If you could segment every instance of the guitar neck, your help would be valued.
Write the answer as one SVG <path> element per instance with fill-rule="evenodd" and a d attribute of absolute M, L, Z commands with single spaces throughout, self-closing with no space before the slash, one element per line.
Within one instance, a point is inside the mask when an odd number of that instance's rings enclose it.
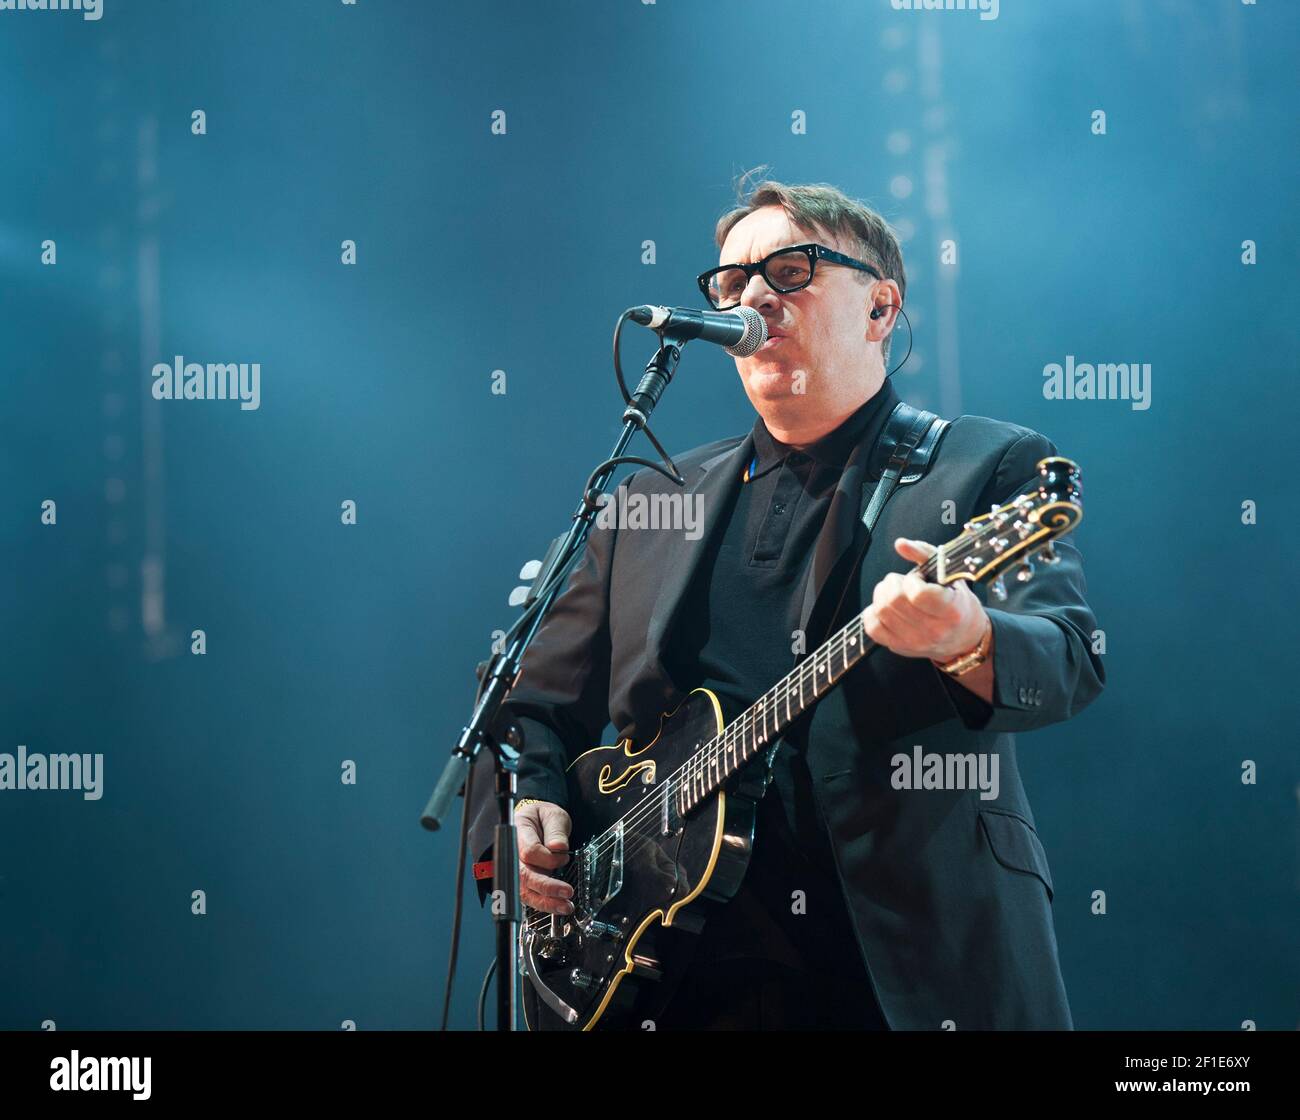
<path fill-rule="evenodd" d="M 854 618 L 778 682 L 712 740 L 702 746 L 672 779 L 677 811 L 681 817 L 720 788 L 732 776 L 827 694 L 845 673 L 877 646 L 866 634 L 860 614 L 855 614 Z"/>
<path fill-rule="evenodd" d="M 1006 598 L 1002 572 L 1013 563 L 1017 565 L 1015 578 L 1022 582 L 1032 577 L 1031 555 L 1037 553 L 1050 565 L 1059 559 L 1051 548 L 1055 539 L 1072 530 L 1082 515 L 1078 465 L 1065 457 L 1049 456 L 1039 461 L 1033 491 L 1018 493 L 1012 500 L 965 524 L 963 532 L 911 570 L 925 580 L 947 585 L 962 579 L 979 583 L 996 576 L 991 590 L 999 600 Z M 670 779 L 672 802 L 681 818 L 711 795 L 833 688 L 843 675 L 877 646 L 865 633 L 860 613 L 775 685 L 718 736 L 702 745 Z"/>

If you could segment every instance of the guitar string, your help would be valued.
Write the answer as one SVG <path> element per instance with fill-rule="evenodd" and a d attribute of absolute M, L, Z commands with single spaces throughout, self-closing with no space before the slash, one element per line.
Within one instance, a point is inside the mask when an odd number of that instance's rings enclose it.
<path fill-rule="evenodd" d="M 848 671 L 848 650 L 850 631 L 861 626 L 861 613 L 817 649 L 814 654 L 786 675 L 737 718 L 674 771 L 655 793 L 581 849 L 597 862 L 618 844 L 620 837 L 615 828 L 621 823 L 624 843 L 629 835 L 648 840 L 651 834 L 639 831 L 639 826 L 662 815 L 665 798 L 685 789 L 693 796 L 696 779 L 702 779 L 705 787 L 690 809 L 696 807 L 714 789 L 719 787 L 799 717 L 790 715 L 790 701 L 797 685 L 799 697 L 800 716 L 809 708 L 803 697 L 804 685 L 811 682 L 814 702 L 822 698 L 816 693 L 819 658 L 825 650 L 826 692 Z M 1004 524 L 993 517 L 976 532 L 943 546 L 942 557 L 948 564 L 961 561 L 990 534 L 1001 530 Z M 765 736 L 756 743 L 752 754 L 729 770 L 726 755 L 730 750 L 734 762 L 739 739 L 743 754 L 744 737 L 757 726 L 761 717 Z M 938 571 L 939 550 L 910 570 L 925 577 Z M 768 711 L 778 707 L 783 698 L 787 706 L 786 723 L 781 727 L 779 712 L 771 734 L 766 734 Z M 525 906 L 541 918 L 529 922 L 530 929 L 551 923 L 552 912 Z M 576 860 L 557 877 L 576 887 L 572 877 L 581 871 Z M 832 670 L 834 646 L 838 642 L 844 667 L 837 676 Z M 863 627 L 857 654 L 858 661 L 869 652 L 869 640 Z M 1004 513 L 1014 502 L 997 510 Z M 766 703 L 769 695 L 773 696 L 770 706 Z"/>

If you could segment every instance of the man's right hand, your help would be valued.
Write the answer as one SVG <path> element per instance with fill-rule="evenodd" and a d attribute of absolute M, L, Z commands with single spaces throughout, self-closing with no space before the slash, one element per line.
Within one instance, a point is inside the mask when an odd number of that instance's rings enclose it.
<path fill-rule="evenodd" d="M 572 829 L 571 819 L 566 810 L 556 804 L 542 801 L 534 801 L 515 809 L 515 823 L 518 839 L 521 898 L 526 905 L 539 910 L 562 914 L 573 914 L 573 887 L 568 883 L 547 873 L 564 866 L 569 862 L 568 839 Z"/>

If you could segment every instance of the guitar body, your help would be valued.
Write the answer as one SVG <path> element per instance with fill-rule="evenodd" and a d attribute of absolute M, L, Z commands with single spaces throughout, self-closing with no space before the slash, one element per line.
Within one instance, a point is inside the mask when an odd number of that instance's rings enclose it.
<path fill-rule="evenodd" d="M 765 785 L 767 760 L 760 756 L 682 819 L 659 785 L 723 730 L 722 712 L 714 693 L 696 688 L 675 710 L 662 716 L 656 737 L 638 746 L 626 740 L 587 751 L 572 762 L 568 774 L 573 820 L 570 863 L 559 873 L 575 887 L 573 915 L 553 915 L 525 906 L 519 946 L 525 978 L 522 987 L 525 1020 L 530 1030 L 639 1029 L 643 1020 L 656 1018 L 675 991 L 711 905 L 732 898 L 744 876 L 752 848 L 756 802 Z"/>

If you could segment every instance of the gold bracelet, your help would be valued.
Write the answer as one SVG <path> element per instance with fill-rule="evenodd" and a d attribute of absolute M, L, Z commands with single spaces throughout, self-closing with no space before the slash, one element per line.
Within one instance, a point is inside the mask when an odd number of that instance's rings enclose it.
<path fill-rule="evenodd" d="M 989 647 L 992 640 L 993 630 L 992 621 L 990 617 L 988 627 L 974 648 L 945 662 L 935 664 L 940 670 L 954 677 L 960 676 L 980 666 L 987 660 Z"/>

